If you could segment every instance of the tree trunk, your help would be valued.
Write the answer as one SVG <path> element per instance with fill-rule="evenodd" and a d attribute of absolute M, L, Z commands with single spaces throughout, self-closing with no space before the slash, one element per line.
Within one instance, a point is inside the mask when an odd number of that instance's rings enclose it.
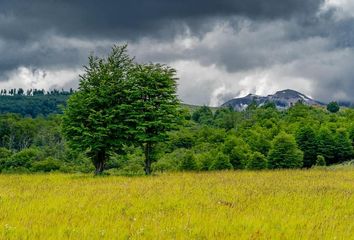
<path fill-rule="evenodd" d="M 151 154 L 152 144 L 150 143 L 146 143 L 144 147 L 145 157 L 145 165 L 144 170 L 146 175 L 150 175 L 151 173 Z"/>
<path fill-rule="evenodd" d="M 95 171 L 95 175 L 101 175 L 104 169 L 106 158 L 106 152 L 102 150 L 95 153 L 94 160 Z"/>

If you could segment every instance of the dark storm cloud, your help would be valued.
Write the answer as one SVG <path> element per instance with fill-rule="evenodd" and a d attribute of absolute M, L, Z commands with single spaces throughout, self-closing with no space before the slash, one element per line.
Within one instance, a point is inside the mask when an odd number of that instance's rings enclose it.
<path fill-rule="evenodd" d="M 315 14 L 324 0 L 249 0 L 245 1 L 225 0 L 152 0 L 106 1 L 82 0 L 71 1 L 67 0 L 34 0 L 30 1 L 18 0 L 2 0 L 0 4 L 0 12 L 7 20 L 0 24 L 0 30 L 3 36 L 13 39 L 26 39 L 34 34 L 44 32 L 50 29 L 72 36 L 107 37 L 134 38 L 158 33 L 163 25 L 182 20 L 192 25 L 200 20 L 204 20 L 211 17 L 225 17 L 235 15 L 239 15 L 255 19 L 267 19 L 300 17 L 306 18 Z"/>
<path fill-rule="evenodd" d="M 325 0 L 137 0 L 121 1 L 65 0 L 0 0 L 0 84 L 8 80 L 7 86 L 11 86 L 11 82 L 31 82 L 31 78 L 35 78 L 37 82 L 49 81 L 42 86 L 76 86 L 74 82 L 57 80 L 62 78 L 72 78 L 79 73 L 90 52 L 100 55 L 107 53 L 114 43 L 129 42 L 129 50 L 140 61 L 164 62 L 178 68 L 181 73 L 180 95 L 191 103 L 215 104 L 234 95 L 251 91 L 264 92 L 264 88 L 272 91 L 276 88 L 298 88 L 324 100 L 338 96 L 342 98 L 353 99 L 348 90 L 354 88 L 352 64 L 354 57 L 354 18 L 337 18 L 341 14 L 334 8 L 323 9 Z M 37 72 L 47 72 L 46 77 L 38 76 Z"/>
<path fill-rule="evenodd" d="M 304 19 L 311 18 L 317 11 L 324 0 L 250 0 L 246 1 L 224 0 L 168 0 L 131 0 L 127 1 L 61 0 L 34 0 L 30 1 L 20 0 L 0 0 L 0 49 L 2 54 L 0 62 L 0 78 L 7 70 L 12 70 L 21 65 L 27 66 L 32 65 L 38 67 L 51 66 L 64 67 L 76 65 L 82 65 L 87 56 L 87 51 L 98 50 L 86 48 L 61 46 L 54 42 L 46 41 L 52 36 L 62 36 L 71 38 L 103 40 L 107 39 L 113 41 L 137 41 L 143 37 L 151 37 L 160 39 L 173 39 L 176 34 L 184 31 L 186 26 L 195 34 L 202 34 L 207 31 L 213 26 L 212 19 L 223 19 L 233 16 L 243 16 L 252 19 L 286 19 L 295 18 Z"/>

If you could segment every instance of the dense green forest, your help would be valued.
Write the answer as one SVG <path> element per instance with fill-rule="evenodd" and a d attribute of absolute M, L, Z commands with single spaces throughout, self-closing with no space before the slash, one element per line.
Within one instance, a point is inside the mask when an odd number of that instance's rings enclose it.
<path fill-rule="evenodd" d="M 168 133 L 168 140 L 158 144 L 154 150 L 152 169 L 156 171 L 206 171 L 224 169 L 306 168 L 316 165 L 329 165 L 351 160 L 353 156 L 354 130 L 354 109 L 342 109 L 336 113 L 331 113 L 325 109 L 312 107 L 299 103 L 285 111 L 279 111 L 271 104 L 260 107 L 252 106 L 240 113 L 227 108 L 221 108 L 215 111 L 206 106 L 192 109 L 184 107 L 183 120 L 178 129 Z M 76 152 L 69 148 L 62 136 L 60 127 L 62 119 L 61 115 L 40 116 L 35 118 L 24 117 L 18 114 L 2 114 L 0 118 L 0 167 L 2 172 L 29 172 L 58 170 L 64 172 L 91 172 L 94 168 L 89 158 L 82 152 Z M 105 167 L 108 173 L 137 174 L 142 174 L 144 165 L 144 153 L 139 147 L 125 145 L 123 149 L 111 155 Z"/>
<path fill-rule="evenodd" d="M 51 114 L 57 114 L 62 113 L 61 106 L 65 106 L 67 99 L 73 92 L 72 88 L 68 91 L 54 89 L 50 91 L 41 90 L 37 89 L 31 89 L 25 90 L 21 88 L 17 89 L 15 88 L 10 90 L 2 89 L 0 91 L 0 114 L 9 113 L 15 113 L 19 114 L 23 116 L 31 117 L 35 117 L 40 115 L 47 116 Z"/>

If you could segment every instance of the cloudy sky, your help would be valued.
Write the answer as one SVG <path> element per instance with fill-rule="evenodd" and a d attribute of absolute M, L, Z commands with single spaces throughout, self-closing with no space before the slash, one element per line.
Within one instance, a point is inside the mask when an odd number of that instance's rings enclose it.
<path fill-rule="evenodd" d="M 252 93 L 263 95 L 288 88 L 300 91 L 312 97 L 323 101 L 336 100 L 354 100 L 354 0 L 348 0 L 128 0 L 95 1 L 91 0 L 0 0 L 0 88 L 69 88 L 78 86 L 78 77 L 87 61 L 87 57 L 91 53 L 101 56 L 108 53 L 113 44 L 129 43 L 129 51 L 140 62 L 155 62 L 166 63 L 177 69 L 179 79 L 179 96 L 185 103 L 218 105 L 231 98 Z"/>

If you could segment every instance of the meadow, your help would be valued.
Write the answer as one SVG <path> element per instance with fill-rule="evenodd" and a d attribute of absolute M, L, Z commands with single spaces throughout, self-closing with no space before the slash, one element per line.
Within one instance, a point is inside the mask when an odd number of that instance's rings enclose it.
<path fill-rule="evenodd" d="M 148 177 L 130 177 L 116 176 L 94 177 L 88 174 L 38 174 L 0 175 L 0 239 L 7 239 L 348 239 L 352 238 L 354 230 L 354 170 L 342 169 L 313 169 L 311 170 L 239 171 L 196 173 L 178 173 L 164 174 Z"/>

